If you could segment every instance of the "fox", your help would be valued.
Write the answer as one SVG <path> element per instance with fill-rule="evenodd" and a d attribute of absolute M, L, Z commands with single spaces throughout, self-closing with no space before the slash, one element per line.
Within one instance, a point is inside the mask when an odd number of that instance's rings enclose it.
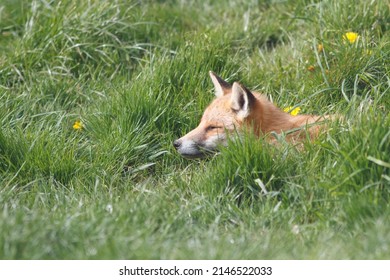
<path fill-rule="evenodd" d="M 185 158 L 192 159 L 203 158 L 211 154 L 216 153 L 221 145 L 226 146 L 228 142 L 229 135 L 240 134 L 246 129 L 250 129 L 258 137 L 264 136 L 266 140 L 271 143 L 277 143 L 277 137 L 272 136 L 284 134 L 287 142 L 299 142 L 307 138 L 311 139 L 315 139 L 323 129 L 325 121 L 333 118 L 332 115 L 316 116 L 318 115 L 298 115 L 294 116 L 282 110 L 275 105 L 264 95 L 250 90 L 240 83 L 235 81 L 232 85 L 210 70 L 209 75 L 214 86 L 215 98 L 205 110 L 198 126 L 190 132 L 173 142 L 173 145 L 179 154 Z"/>

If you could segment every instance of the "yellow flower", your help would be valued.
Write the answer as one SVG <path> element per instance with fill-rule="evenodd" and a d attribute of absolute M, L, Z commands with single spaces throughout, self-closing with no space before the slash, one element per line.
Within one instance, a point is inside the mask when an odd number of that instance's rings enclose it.
<path fill-rule="evenodd" d="M 73 125 L 73 129 L 78 130 L 84 129 L 82 128 L 84 127 L 82 122 L 79 120 L 77 120 Z"/>
<path fill-rule="evenodd" d="M 322 44 L 318 44 L 317 49 L 317 50 L 320 54 L 322 52 L 324 48 Z"/>
<path fill-rule="evenodd" d="M 315 69 L 315 66 L 311 65 L 309 66 L 308 66 L 307 70 L 311 71 L 312 73 Z"/>
<path fill-rule="evenodd" d="M 298 115 L 301 109 L 302 108 L 298 107 L 294 108 L 292 111 L 290 110 L 294 107 L 289 106 L 289 107 L 284 108 L 283 111 L 288 113 L 288 112 L 293 116 L 294 116 Z"/>
<path fill-rule="evenodd" d="M 344 40 L 348 40 L 351 44 L 355 43 L 356 41 L 359 37 L 358 33 L 352 32 L 348 32 L 344 34 L 343 37 Z"/>

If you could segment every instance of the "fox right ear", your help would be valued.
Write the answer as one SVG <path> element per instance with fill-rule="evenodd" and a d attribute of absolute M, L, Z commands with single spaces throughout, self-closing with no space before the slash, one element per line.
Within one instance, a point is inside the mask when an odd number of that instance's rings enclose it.
<path fill-rule="evenodd" d="M 215 72 L 210 71 L 209 74 L 214 85 L 215 89 L 215 95 L 218 97 L 222 96 L 228 93 L 228 91 L 230 91 L 232 87 L 230 84 L 214 73 Z"/>
<path fill-rule="evenodd" d="M 250 90 L 236 82 L 233 85 L 232 91 L 231 102 L 231 108 L 236 112 L 238 116 L 244 119 L 245 118 L 250 114 L 251 108 L 254 103 L 256 99 Z"/>

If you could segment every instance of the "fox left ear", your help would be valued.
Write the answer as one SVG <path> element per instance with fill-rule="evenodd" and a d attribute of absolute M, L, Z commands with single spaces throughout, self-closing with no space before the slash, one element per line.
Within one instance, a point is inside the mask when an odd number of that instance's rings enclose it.
<path fill-rule="evenodd" d="M 231 103 L 231 107 L 240 117 L 245 118 L 249 115 L 252 104 L 255 102 L 255 98 L 253 94 L 248 89 L 236 82 L 233 85 L 232 90 Z"/>
<path fill-rule="evenodd" d="M 219 97 L 225 95 L 229 92 L 232 87 L 229 83 L 224 80 L 213 72 L 209 70 L 209 74 L 214 85 L 215 89 L 215 93 L 216 97 Z"/>

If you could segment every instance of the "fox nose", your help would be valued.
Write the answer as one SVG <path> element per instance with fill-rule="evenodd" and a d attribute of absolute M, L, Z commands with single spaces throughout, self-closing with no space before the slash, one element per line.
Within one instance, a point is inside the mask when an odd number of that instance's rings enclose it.
<path fill-rule="evenodd" d="M 177 149 L 181 146 L 181 142 L 178 138 L 178 140 L 176 140 L 173 142 L 173 146 Z"/>

